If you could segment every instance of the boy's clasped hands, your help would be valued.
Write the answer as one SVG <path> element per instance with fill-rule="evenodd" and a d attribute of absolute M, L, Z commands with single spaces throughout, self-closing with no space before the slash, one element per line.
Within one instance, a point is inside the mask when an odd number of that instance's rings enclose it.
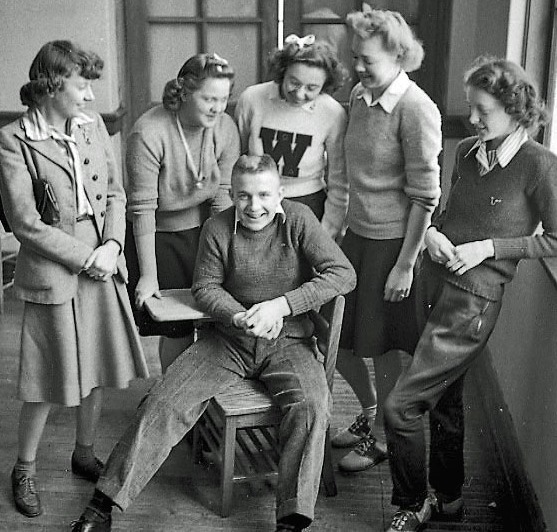
<path fill-rule="evenodd" d="M 291 311 L 290 307 L 285 297 L 281 297 L 256 304 L 251 307 L 247 310 L 238 313 L 233 316 L 232 321 L 233 325 L 238 328 L 243 329 L 246 334 L 250 336 L 264 338 L 269 340 L 273 340 L 277 338 L 282 330 L 284 317 L 290 315 Z"/>

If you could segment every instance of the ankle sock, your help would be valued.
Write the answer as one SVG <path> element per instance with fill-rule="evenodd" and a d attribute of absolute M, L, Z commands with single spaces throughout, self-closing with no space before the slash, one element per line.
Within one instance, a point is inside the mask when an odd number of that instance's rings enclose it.
<path fill-rule="evenodd" d="M 73 457 L 75 461 L 82 465 L 94 463 L 95 461 L 95 456 L 93 448 L 93 445 L 83 445 L 77 442 L 76 441 L 75 447 L 73 453 Z"/>
<path fill-rule="evenodd" d="M 362 412 L 367 418 L 371 427 L 374 425 L 377 413 L 377 404 L 369 407 L 362 408 Z"/>
<path fill-rule="evenodd" d="M 25 476 L 36 476 L 36 460 L 30 461 L 24 461 L 18 458 L 14 467 L 14 471 L 18 477 Z"/>

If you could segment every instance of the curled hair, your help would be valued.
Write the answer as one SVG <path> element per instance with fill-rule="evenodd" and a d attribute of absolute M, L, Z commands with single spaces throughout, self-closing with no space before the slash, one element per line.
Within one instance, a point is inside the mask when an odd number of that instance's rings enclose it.
<path fill-rule="evenodd" d="M 178 73 L 176 78 L 167 82 L 164 88 L 162 99 L 164 108 L 175 112 L 179 110 L 184 96 L 198 91 L 202 86 L 205 80 L 209 78 L 218 78 L 230 80 L 231 89 L 233 85 L 234 75 L 234 71 L 227 61 L 216 54 L 201 53 L 190 57 L 183 65 Z"/>
<path fill-rule="evenodd" d="M 364 11 L 351 12 L 347 17 L 347 24 L 357 36 L 364 40 L 376 36 L 381 37 L 384 49 L 397 55 L 401 68 L 408 73 L 420 69 L 424 56 L 423 44 L 416 37 L 401 14 L 395 11 L 372 9 L 365 5 Z"/>
<path fill-rule="evenodd" d="M 248 174 L 260 174 L 269 171 L 279 176 L 277 166 L 272 157 L 268 154 L 261 155 L 242 155 L 238 158 L 233 167 L 231 180 L 234 181 L 239 175 Z"/>
<path fill-rule="evenodd" d="M 323 86 L 322 91 L 329 94 L 333 93 L 343 85 L 348 78 L 348 73 L 346 69 L 338 59 L 331 47 L 325 41 L 317 41 L 312 44 L 301 47 L 294 43 L 285 44 L 284 49 L 277 49 L 272 52 L 268 60 L 268 70 L 271 77 L 277 84 L 282 85 L 287 69 L 292 65 L 298 63 L 314 67 L 320 68 L 326 73 L 326 79 Z"/>
<path fill-rule="evenodd" d="M 49 42 L 42 46 L 32 62 L 29 72 L 30 81 L 20 88 L 20 98 L 23 105 L 28 106 L 36 106 L 48 94 L 52 94 L 63 89 L 64 79 L 69 77 L 75 72 L 87 79 L 98 79 L 101 74 L 104 64 L 98 55 L 92 52 L 86 52 L 73 42 L 65 40 L 58 40 Z"/>
<path fill-rule="evenodd" d="M 540 127 L 548 122 L 549 114 L 544 105 L 543 101 L 539 98 L 535 87 L 524 69 L 515 63 L 508 60 L 491 56 L 481 56 L 473 62 L 471 68 L 464 74 L 464 81 L 465 85 L 485 91 L 496 99 L 503 105 L 505 112 L 519 124 L 532 134 L 536 132 Z"/>

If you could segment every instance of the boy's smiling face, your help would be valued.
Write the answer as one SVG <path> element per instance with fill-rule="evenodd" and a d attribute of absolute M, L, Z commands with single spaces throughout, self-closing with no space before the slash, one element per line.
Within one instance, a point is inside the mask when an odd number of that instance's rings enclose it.
<path fill-rule="evenodd" d="M 235 207 L 239 222 L 246 228 L 255 231 L 260 231 L 273 221 L 277 210 L 283 197 L 283 189 L 280 184 L 280 179 L 277 172 L 268 170 L 257 173 L 244 173 L 233 176 L 230 194 Z"/>

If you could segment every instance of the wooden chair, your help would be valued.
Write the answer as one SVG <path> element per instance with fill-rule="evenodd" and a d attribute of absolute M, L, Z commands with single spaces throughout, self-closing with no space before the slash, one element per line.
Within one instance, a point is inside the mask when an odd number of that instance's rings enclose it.
<path fill-rule="evenodd" d="M 277 476 L 279 456 L 277 430 L 282 415 L 263 385 L 259 381 L 244 379 L 211 400 L 206 411 L 196 425 L 193 432 L 193 459 L 199 461 L 202 454 L 202 447 L 209 451 L 220 471 L 220 514 L 223 518 L 230 514 L 233 488 L 233 483 Z M 324 363 L 328 385 L 332 393 L 333 380 L 345 302 L 343 296 L 338 296 L 333 300 L 331 317 L 329 324 L 319 313 L 311 312 L 311 318 L 315 325 L 315 334 L 324 357 Z M 331 453 L 329 431 L 327 429 L 322 480 L 326 496 L 335 496 L 337 492 Z"/>

